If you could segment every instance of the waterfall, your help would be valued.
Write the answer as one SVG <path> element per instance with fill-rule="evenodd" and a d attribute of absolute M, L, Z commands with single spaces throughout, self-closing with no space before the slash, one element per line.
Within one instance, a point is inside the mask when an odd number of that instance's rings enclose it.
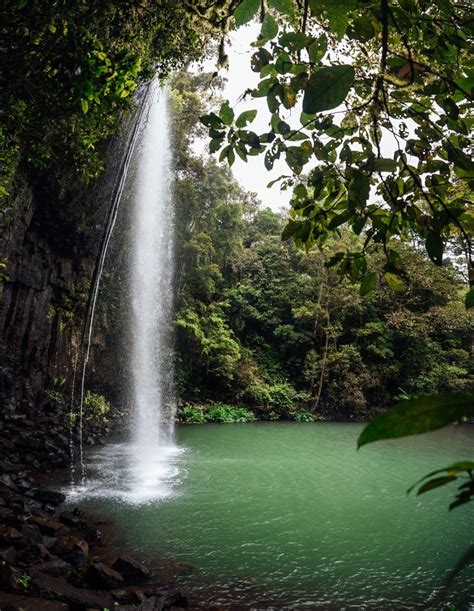
<path fill-rule="evenodd" d="M 171 496 L 179 474 L 179 456 L 184 451 L 173 444 L 173 431 L 176 406 L 173 381 L 173 337 L 174 225 L 169 114 L 166 92 L 153 81 L 148 88 L 128 147 L 125 161 L 118 177 L 118 186 L 115 190 L 112 220 L 104 242 L 106 253 L 123 191 L 126 201 L 125 212 L 129 219 L 128 300 L 128 316 L 127 333 L 129 348 L 129 397 L 131 418 L 129 439 L 108 444 L 91 455 L 88 460 L 88 478 L 82 478 L 81 485 L 69 489 L 70 496 L 119 498 L 127 503 L 140 504 Z M 93 318 L 98 288 L 95 287 L 87 330 L 88 346 L 85 360 L 87 364 Z M 98 284 L 106 255 L 101 253 Z M 83 371 L 81 391 L 81 407 L 84 393 L 84 375 Z"/>
<path fill-rule="evenodd" d="M 92 280 L 82 338 L 81 347 L 83 352 L 80 389 L 79 412 L 79 449 L 80 471 L 82 483 L 85 484 L 85 477 L 83 447 L 83 427 L 86 373 L 90 355 L 93 329 L 95 318 L 95 313 L 102 275 L 110 241 L 113 233 L 122 196 L 126 183 L 129 169 L 142 124 L 144 112 L 147 107 L 149 93 L 153 88 L 153 83 L 149 83 L 146 87 L 139 112 L 126 147 L 125 154 L 114 184 L 111 197 L 111 204 L 105 226 L 105 231 L 102 238 Z M 72 418 L 74 412 L 75 384 L 78 362 L 79 352 L 76 352 L 73 367 L 73 376 L 71 393 L 70 414 L 71 421 L 70 438 L 71 479 L 73 482 L 75 473 Z"/>
<path fill-rule="evenodd" d="M 173 306 L 173 272 L 174 268 L 173 235 L 173 211 L 172 207 L 170 129 L 166 91 L 155 87 L 152 94 L 135 163 L 136 168 L 133 189 L 133 222 L 131 240 L 130 286 L 130 336 L 131 342 L 130 363 L 133 413 L 132 432 L 137 458 L 147 461 L 170 443 L 174 416 L 173 377 L 173 362 L 171 344 L 171 330 Z"/>

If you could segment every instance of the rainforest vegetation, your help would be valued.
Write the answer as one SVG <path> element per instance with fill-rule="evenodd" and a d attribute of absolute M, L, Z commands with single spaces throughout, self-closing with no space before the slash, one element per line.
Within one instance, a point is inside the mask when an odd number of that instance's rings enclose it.
<path fill-rule="evenodd" d="M 345 230 L 326 242 L 322 250 L 298 250 L 292 242 L 280 240 L 289 214 L 260 207 L 255 196 L 242 190 L 227 169 L 209 156 L 193 154 L 192 141 L 202 133 L 193 118 L 204 112 L 209 99 L 207 91 L 211 75 L 193 76 L 183 72 L 173 80 L 176 165 L 179 177 L 176 188 L 178 247 L 177 291 L 178 393 L 182 399 L 200 404 L 210 401 L 248 406 L 264 419 L 365 418 L 403 398 L 446 391 L 474 392 L 474 378 L 471 357 L 472 320 L 464 306 L 464 280 L 451 261 L 442 269 L 431 264 L 416 239 L 399 246 L 401 264 L 410 279 L 404 292 L 379 285 L 367 298 L 360 297 L 360 282 L 351 282 L 326 264 L 338 252 L 358 249 L 362 241 Z M 371 253 L 369 263 L 379 278 L 383 276 L 384 254 L 381 247 Z M 184 420 L 200 420 L 202 415 L 187 407 L 182 413 Z M 237 420 L 253 415 L 237 412 Z"/>
<path fill-rule="evenodd" d="M 225 100 L 214 108 L 194 106 L 176 139 L 179 252 L 177 329 L 180 391 L 184 399 L 255 404 L 265 417 L 287 417 L 296 410 L 305 417 L 365 417 L 403 397 L 406 406 L 378 422 L 363 442 L 426 431 L 472 415 L 472 374 L 469 370 L 469 320 L 466 313 L 474 304 L 472 253 L 472 100 L 473 96 L 472 7 L 461 0 L 220 0 L 211 4 L 192 0 L 183 3 L 74 0 L 45 4 L 36 0 L 11 0 L 4 3 L 1 54 L 2 73 L 0 128 L 2 227 L 15 223 L 15 200 L 22 187 L 47 184 L 59 218 L 72 185 L 86 189 L 103 171 L 107 141 L 134 107 L 132 95 L 156 73 L 163 78 L 175 68 L 210 53 L 225 68 L 228 33 L 254 20 L 261 22 L 250 63 L 259 80 L 256 88 L 244 89 L 239 104 Z M 270 179 L 293 193 L 289 212 L 281 215 L 258 207 L 254 198 L 240 189 L 222 165 L 262 155 Z M 217 161 L 187 153 L 199 112 Z M 264 99 L 267 126 L 264 132 L 251 130 L 258 112 L 251 103 Z M 9 262 L 0 252 L 0 280 L 9 282 Z M 449 391 L 437 400 L 419 403 L 411 397 Z M 283 160 L 288 169 L 281 177 L 270 175 L 277 161 Z M 177 84 L 176 100 L 187 106 L 185 88 Z M 210 88 L 219 78 L 203 77 Z"/>
<path fill-rule="evenodd" d="M 0 33 L 0 608 L 96 609 L 247 608 L 451 608 L 450 599 L 472 609 L 473 575 L 458 576 L 474 558 L 474 545 L 459 558 L 468 536 L 474 495 L 471 425 L 461 424 L 474 416 L 473 118 L 474 74 L 474 12 L 470 0 L 3 0 Z M 80 510 L 57 509 L 67 498 L 48 475 L 63 468 L 68 503 L 90 502 L 113 517 L 124 546 L 148 556 L 154 571 L 118 552 L 97 519 Z M 232 42 L 251 33 L 253 38 L 245 52 L 250 70 L 233 100 L 225 85 Z M 264 201 L 237 182 L 232 170 L 238 162 L 256 173 L 256 161 L 266 179 L 290 197 Z M 355 452 L 367 443 L 451 428 L 434 434 Z M 269 421 L 242 426 L 174 426 L 175 420 L 187 424 Z M 410 486 L 419 494 L 436 489 L 425 505 L 402 493 Z M 171 589 L 177 584 L 195 588 L 198 603 Z"/>

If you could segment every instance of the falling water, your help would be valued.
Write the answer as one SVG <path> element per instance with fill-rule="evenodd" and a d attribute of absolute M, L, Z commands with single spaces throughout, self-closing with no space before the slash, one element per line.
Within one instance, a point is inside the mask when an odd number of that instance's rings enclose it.
<path fill-rule="evenodd" d="M 110 241 L 113 233 L 122 196 L 126 183 L 129 169 L 142 124 L 145 111 L 147 109 L 150 92 L 154 90 L 154 82 L 146 85 L 139 112 L 130 135 L 123 160 L 112 190 L 111 203 L 103 237 L 101 243 L 92 281 L 82 340 L 82 364 L 79 409 L 79 453 L 81 481 L 85 484 L 85 477 L 83 447 L 83 427 L 86 373 L 90 355 L 93 329 L 95 318 L 95 313 L 102 275 Z M 71 403 L 71 416 L 74 410 L 74 391 L 78 353 L 73 366 L 73 383 Z M 74 482 L 74 452 L 72 447 L 71 458 L 71 477 Z"/>
<path fill-rule="evenodd" d="M 130 289 L 131 301 L 130 329 L 131 333 L 131 359 L 133 418 L 133 439 L 138 455 L 146 462 L 170 444 L 174 414 L 172 355 L 170 343 L 173 302 L 173 213 L 171 197 L 170 130 L 166 92 L 156 87 L 151 98 L 140 147 L 137 153 L 134 193 L 133 227 L 131 241 Z"/>
<path fill-rule="evenodd" d="M 171 494 L 179 472 L 177 462 L 182 451 L 173 444 L 173 425 L 176 411 L 174 398 L 172 333 L 174 257 L 171 155 L 170 142 L 170 125 L 166 92 L 153 81 L 142 101 L 142 106 L 119 178 L 114 197 L 116 204 L 111 215 L 110 231 L 104 238 L 106 252 L 123 191 L 130 209 L 129 274 L 128 282 L 129 308 L 128 332 L 130 349 L 129 356 L 129 401 L 131 408 L 131 439 L 107 444 L 88 464 L 88 479 L 82 478 L 81 485 L 69 489 L 69 494 L 90 497 L 114 497 L 133 504 L 140 504 L 167 497 Z M 97 291 L 93 293 L 91 316 L 88 327 L 88 349 Z M 103 252 L 99 262 L 99 273 L 103 268 L 105 256 Z M 84 375 L 83 371 L 81 390 L 81 406 L 84 394 Z M 85 363 L 89 359 L 87 349 Z"/>

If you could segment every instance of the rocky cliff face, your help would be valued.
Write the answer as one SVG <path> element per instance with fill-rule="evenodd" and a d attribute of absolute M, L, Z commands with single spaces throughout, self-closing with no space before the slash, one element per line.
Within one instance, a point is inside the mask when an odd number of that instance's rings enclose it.
<path fill-rule="evenodd" d="M 69 377 L 78 340 L 94 263 L 93 253 L 87 249 L 81 250 L 70 223 L 65 223 L 66 208 L 71 206 L 73 202 L 60 202 L 43 187 L 39 185 L 33 188 L 24 186 L 19 192 L 13 203 L 12 218 L 4 229 L 0 241 L 0 251 L 7 262 L 8 281 L 2 284 L 2 297 L 0 305 L 0 352 L 2 364 L 0 371 L 0 399 L 14 409 L 18 400 L 37 403 L 41 391 L 48 386 L 54 377 Z M 56 214 L 59 202 L 63 205 L 62 214 Z"/>
<path fill-rule="evenodd" d="M 123 158 L 134 119 L 133 114 L 125 121 L 122 132 L 113 139 L 104 153 L 107 170 L 95 184 L 81 184 L 73 177 L 68 177 L 66 169 L 28 179 L 20 179 L 8 208 L 0 211 L 0 260 L 7 263 L 7 281 L 0 283 L 0 401 L 4 408 L 15 410 L 21 404 L 40 405 L 45 390 L 58 380 L 67 387 L 72 382 L 73 364 L 78 355 L 93 275 L 107 221 L 112 193 Z M 94 328 L 93 343 L 94 348 L 104 348 L 107 334 L 107 307 L 99 308 Z M 103 368 L 108 358 L 97 349 L 92 351 L 89 377 L 94 378 L 94 368 L 100 357 Z M 109 259 L 108 274 L 113 273 L 113 260 Z"/>

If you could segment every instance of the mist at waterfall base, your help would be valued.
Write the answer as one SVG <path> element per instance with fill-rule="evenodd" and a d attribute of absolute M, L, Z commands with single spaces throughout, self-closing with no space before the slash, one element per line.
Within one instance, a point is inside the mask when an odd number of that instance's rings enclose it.
<path fill-rule="evenodd" d="M 132 504 L 147 503 L 168 496 L 178 473 L 175 460 L 182 450 L 174 444 L 173 434 L 176 406 L 173 383 L 172 325 L 173 307 L 174 244 L 170 134 L 170 126 L 166 91 L 153 82 L 148 95 L 144 96 L 145 112 L 140 113 L 140 134 L 132 156 L 130 172 L 126 179 L 124 190 L 127 201 L 132 208 L 129 250 L 128 291 L 128 336 L 130 349 L 129 376 L 130 433 L 128 439 L 106 445 L 96 457 L 95 464 L 87 464 L 87 475 L 78 486 L 73 486 L 68 492 L 71 499 L 78 496 L 113 498 Z"/>

